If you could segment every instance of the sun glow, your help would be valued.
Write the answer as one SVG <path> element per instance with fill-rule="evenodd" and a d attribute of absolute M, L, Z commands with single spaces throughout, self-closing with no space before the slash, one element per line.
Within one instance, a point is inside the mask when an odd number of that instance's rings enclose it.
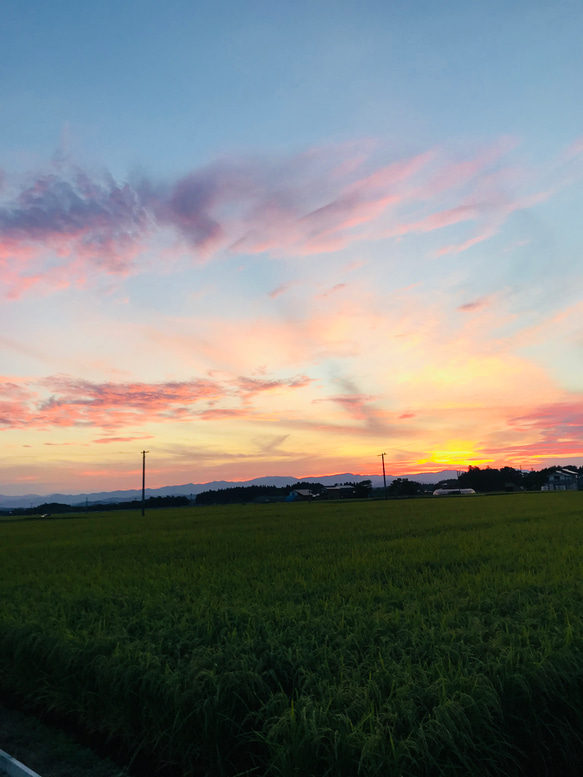
<path fill-rule="evenodd" d="M 421 466 L 431 463 L 441 466 L 456 469 L 465 469 L 470 464 L 476 466 L 488 465 L 492 463 L 492 459 L 484 457 L 476 451 L 477 443 L 468 440 L 458 439 L 451 439 L 443 447 L 431 451 L 427 459 L 418 460 L 418 464 Z"/>

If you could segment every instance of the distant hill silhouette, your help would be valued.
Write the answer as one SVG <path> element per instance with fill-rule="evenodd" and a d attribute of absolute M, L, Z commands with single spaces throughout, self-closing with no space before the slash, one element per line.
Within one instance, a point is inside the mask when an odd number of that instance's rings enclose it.
<path fill-rule="evenodd" d="M 371 479 L 373 487 L 377 488 L 383 485 L 383 476 L 342 473 L 333 475 L 296 477 L 290 476 L 267 476 L 244 481 L 216 481 L 194 484 L 194 483 L 156 488 L 146 488 L 146 497 L 165 496 L 194 496 L 204 491 L 255 485 L 269 485 L 282 487 L 302 482 L 318 482 L 324 485 L 331 485 Z M 87 503 L 91 504 L 98 503 L 106 504 L 115 502 L 136 500 L 141 498 L 141 489 L 130 489 L 105 492 L 70 494 L 53 493 L 44 495 L 30 494 L 15 496 L 0 495 L 0 509 L 35 507 L 44 503 L 53 502 L 62 504 L 83 506 Z M 401 476 L 423 483 L 434 483 L 442 480 L 457 477 L 457 471 L 448 470 L 433 473 L 413 474 Z M 397 476 L 387 475 L 387 486 Z"/>

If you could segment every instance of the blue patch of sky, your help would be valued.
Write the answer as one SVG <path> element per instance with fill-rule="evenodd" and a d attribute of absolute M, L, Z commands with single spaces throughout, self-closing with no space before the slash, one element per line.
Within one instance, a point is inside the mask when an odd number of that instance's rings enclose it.
<path fill-rule="evenodd" d="M 157 174 L 179 174 L 228 149 L 301 147 L 315 143 L 369 135 L 399 139 L 421 146 L 467 135 L 488 138 L 506 132 L 526 137 L 538 153 L 570 141 L 580 129 L 583 5 L 565 2 L 470 3 L 340 2 L 236 2 L 194 3 L 183 0 L 77 3 L 67 0 L 30 4 L 8 0 L 3 6 L 3 30 L 1 34 L 0 97 L 4 115 L 0 128 L 0 148 L 15 151 L 33 146 L 45 154 L 58 144 L 65 121 L 71 126 L 72 143 L 122 176 L 133 165 L 144 165 Z"/>

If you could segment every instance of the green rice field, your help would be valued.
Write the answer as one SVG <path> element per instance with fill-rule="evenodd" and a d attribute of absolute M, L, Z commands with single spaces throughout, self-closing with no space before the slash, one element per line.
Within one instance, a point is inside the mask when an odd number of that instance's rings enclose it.
<path fill-rule="evenodd" d="M 428 777 L 432 775 L 576 775 L 583 764 L 583 492 L 371 502 L 338 502 L 189 508 L 95 514 L 45 520 L 0 520 L 0 687 L 7 694 L 124 745 L 128 760 L 135 757 L 177 775 L 284 777 Z"/>

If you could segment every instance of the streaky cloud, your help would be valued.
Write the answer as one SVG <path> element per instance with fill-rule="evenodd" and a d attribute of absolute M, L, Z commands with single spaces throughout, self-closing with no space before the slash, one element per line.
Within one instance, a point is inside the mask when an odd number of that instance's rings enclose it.
<path fill-rule="evenodd" d="M 487 300 L 484 298 L 479 298 L 472 301 L 463 304 L 458 306 L 457 310 L 461 312 L 472 312 L 478 310 L 482 308 L 487 304 Z"/>
<path fill-rule="evenodd" d="M 356 241 L 391 239 L 448 228 L 464 223 L 472 226 L 461 242 L 457 237 L 438 250 L 438 255 L 461 253 L 494 236 L 513 212 L 530 208 L 554 195 L 559 182 L 540 191 L 532 174 L 529 179 L 503 159 L 510 149 L 504 139 L 461 160 L 443 150 L 431 149 L 386 163 L 377 152 L 347 146 L 313 149 L 297 155 L 228 156 L 166 182 L 144 177 L 133 181 L 116 181 L 111 174 L 90 172 L 67 161 L 55 161 L 48 171 L 34 172 L 9 187 L 6 182 L 0 192 L 0 276 L 8 297 L 17 298 L 35 287 L 57 289 L 103 274 L 122 276 L 139 271 L 152 244 L 168 232 L 176 242 L 175 254 L 186 252 L 194 261 L 207 261 L 216 256 L 237 253 L 296 256 L 339 251 Z M 270 293 L 274 297 L 286 290 L 281 285 Z M 573 156 L 581 143 L 575 143 L 569 153 Z M 163 261 L 173 261 L 170 250 Z"/>
<path fill-rule="evenodd" d="M 272 300 L 283 294 L 287 292 L 292 284 L 290 282 L 286 282 L 281 284 L 268 293 L 268 295 Z"/>
<path fill-rule="evenodd" d="M 0 429 L 21 428 L 47 429 L 61 427 L 93 427 L 110 430 L 153 422 L 172 422 L 202 418 L 234 417 L 248 415 L 251 398 L 263 392 L 279 389 L 294 390 L 307 386 L 312 380 L 306 376 L 286 379 L 266 380 L 241 377 L 235 380 L 216 381 L 207 379 L 184 381 L 115 383 L 111 382 L 97 383 L 65 375 L 56 375 L 39 380 L 19 383 L 8 379 L 0 380 Z M 98 440 L 103 443 L 119 439 L 109 435 Z M 238 407 L 227 406 L 238 399 L 242 404 Z M 221 401 L 228 405 L 219 407 L 214 406 Z"/>

